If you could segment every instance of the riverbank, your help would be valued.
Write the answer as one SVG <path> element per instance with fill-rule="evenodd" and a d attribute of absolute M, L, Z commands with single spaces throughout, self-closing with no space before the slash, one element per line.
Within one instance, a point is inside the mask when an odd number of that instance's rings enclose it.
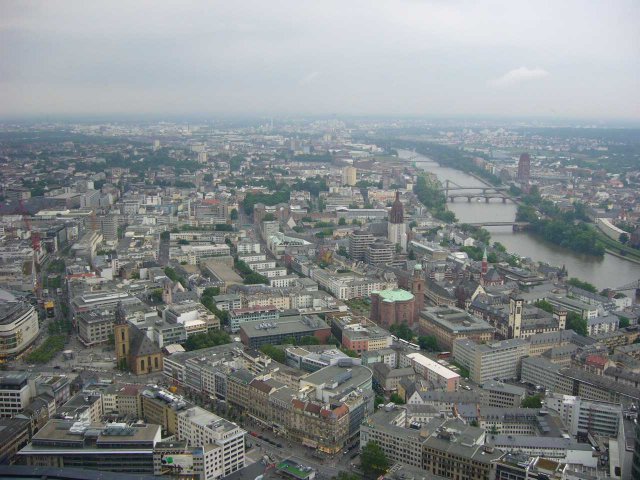
<path fill-rule="evenodd" d="M 565 266 L 571 276 L 587 280 L 601 289 L 614 287 L 637 280 L 639 275 L 638 264 L 626 258 L 608 254 L 600 258 L 583 255 L 545 241 L 531 232 L 514 232 L 512 227 L 486 227 L 491 234 L 491 241 L 503 244 L 509 252 L 523 257 L 527 257 L 556 266 Z M 447 203 L 449 211 L 454 212 L 460 223 L 491 222 L 514 222 L 517 205 L 511 202 L 470 202 Z M 437 163 L 433 158 L 408 150 L 398 150 L 399 156 L 409 163 L 415 163 L 416 167 L 435 176 L 444 183 L 447 179 L 459 185 L 487 188 L 486 182 L 463 172 Z"/>

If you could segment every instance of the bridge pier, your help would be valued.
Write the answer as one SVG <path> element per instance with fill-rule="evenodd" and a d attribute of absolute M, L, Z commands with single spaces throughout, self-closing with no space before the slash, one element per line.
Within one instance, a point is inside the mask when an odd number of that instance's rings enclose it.
<path fill-rule="evenodd" d="M 489 197 L 485 197 L 485 203 L 489 203 L 490 198 Z"/>
<path fill-rule="evenodd" d="M 507 199 L 508 198 L 504 197 L 502 199 L 503 204 L 506 204 L 507 203 Z"/>
<path fill-rule="evenodd" d="M 467 197 L 468 204 L 469 203 L 471 203 L 472 199 L 472 197 Z"/>

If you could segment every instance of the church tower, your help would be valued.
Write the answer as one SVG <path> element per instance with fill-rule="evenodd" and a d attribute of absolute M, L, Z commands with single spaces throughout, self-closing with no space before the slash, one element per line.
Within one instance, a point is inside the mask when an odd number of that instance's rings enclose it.
<path fill-rule="evenodd" d="M 510 297 L 509 320 L 508 327 L 508 331 L 507 338 L 521 338 L 521 331 L 523 308 L 524 300 L 519 298 Z"/>
<path fill-rule="evenodd" d="M 117 366 L 121 368 L 127 366 L 130 352 L 130 334 L 129 325 L 126 319 L 126 314 L 122 302 L 118 302 L 115 314 L 114 332 Z"/>
<path fill-rule="evenodd" d="M 414 323 L 418 322 L 422 311 L 424 307 L 425 293 L 424 295 L 425 287 L 425 281 L 421 265 L 418 262 L 414 267 L 410 290 L 414 296 Z"/>
<path fill-rule="evenodd" d="M 487 274 L 488 270 L 488 263 L 486 247 L 485 246 L 484 253 L 482 258 L 481 273 L 482 277 L 483 277 Z"/>
<path fill-rule="evenodd" d="M 163 285 L 162 300 L 164 303 L 168 305 L 173 303 L 173 290 L 172 288 L 173 286 L 171 281 L 167 279 L 168 280 L 165 280 Z"/>
<path fill-rule="evenodd" d="M 406 227 L 404 220 L 403 204 L 400 200 L 400 192 L 396 190 L 396 197 L 389 214 L 388 229 L 388 241 L 395 245 L 399 244 L 403 252 L 405 252 L 407 248 L 407 238 Z"/>

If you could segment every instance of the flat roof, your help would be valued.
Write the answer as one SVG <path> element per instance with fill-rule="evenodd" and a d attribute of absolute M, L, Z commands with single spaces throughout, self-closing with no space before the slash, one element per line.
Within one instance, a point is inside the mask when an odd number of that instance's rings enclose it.
<path fill-rule="evenodd" d="M 460 378 L 460 375 L 455 372 L 432 360 L 420 353 L 416 352 L 407 355 L 407 357 L 424 367 L 434 372 L 438 375 L 448 380 L 451 379 Z"/>
<path fill-rule="evenodd" d="M 279 319 L 261 320 L 246 322 L 241 324 L 240 328 L 249 338 L 268 337 L 273 335 L 290 334 L 307 331 L 310 332 L 331 328 L 321 318 L 316 315 L 308 316 L 297 315 L 297 316 L 280 317 Z"/>

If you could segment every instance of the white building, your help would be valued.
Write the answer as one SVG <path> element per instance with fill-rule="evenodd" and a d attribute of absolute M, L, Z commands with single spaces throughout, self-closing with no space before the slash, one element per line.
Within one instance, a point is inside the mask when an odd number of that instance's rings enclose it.
<path fill-rule="evenodd" d="M 197 466 L 194 458 L 194 466 L 202 472 L 201 480 L 213 480 L 226 476 L 244 467 L 245 463 L 245 443 L 244 439 L 246 432 L 233 423 L 199 407 L 193 407 L 178 413 L 177 436 L 179 440 L 185 440 L 190 447 L 202 448 L 202 457 Z"/>

